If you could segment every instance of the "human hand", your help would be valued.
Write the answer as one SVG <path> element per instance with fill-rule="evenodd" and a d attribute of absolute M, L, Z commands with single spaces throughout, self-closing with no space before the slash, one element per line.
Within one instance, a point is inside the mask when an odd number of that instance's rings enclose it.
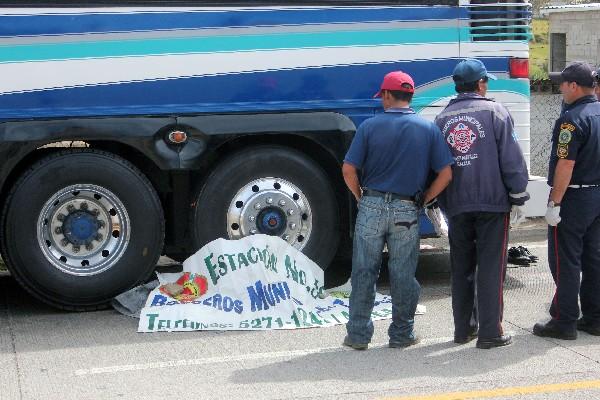
<path fill-rule="evenodd" d="M 560 212 L 560 205 L 556 205 L 551 200 L 548 204 L 547 210 L 545 216 L 546 222 L 547 220 L 548 225 L 552 226 L 556 226 L 561 221 Z"/>
<path fill-rule="evenodd" d="M 425 213 L 431 222 L 435 231 L 437 235 L 444 236 L 448 236 L 448 227 L 436 199 L 425 205 Z"/>
<path fill-rule="evenodd" d="M 519 225 L 523 222 L 524 222 L 526 218 L 524 214 L 523 207 L 517 205 L 513 205 L 510 212 L 510 223 L 511 227 L 515 227 Z"/>

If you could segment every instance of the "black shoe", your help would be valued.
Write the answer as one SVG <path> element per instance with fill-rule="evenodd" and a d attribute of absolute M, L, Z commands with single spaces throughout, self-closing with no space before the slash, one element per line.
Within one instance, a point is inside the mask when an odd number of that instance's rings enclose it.
<path fill-rule="evenodd" d="M 573 340 L 577 339 L 577 331 L 575 330 L 570 331 L 563 329 L 558 328 L 556 324 L 552 320 L 545 324 L 541 323 L 536 323 L 533 328 L 533 334 L 537 336 L 544 337 L 548 337 L 565 340 Z"/>
<path fill-rule="evenodd" d="M 477 340 L 476 347 L 482 349 L 490 349 L 496 347 L 500 347 L 510 345 L 512 342 L 512 337 L 509 335 L 504 335 L 493 338 L 480 338 Z"/>
<path fill-rule="evenodd" d="M 473 330 L 466 335 L 468 336 L 454 336 L 454 343 L 459 344 L 465 344 L 470 342 L 478 337 L 478 333 L 477 329 L 473 329 Z"/>
<path fill-rule="evenodd" d="M 515 247 L 511 247 L 508 251 L 508 255 L 507 262 L 511 264 L 520 265 L 528 265 L 531 263 L 531 259 L 526 255 L 519 249 Z"/>
<path fill-rule="evenodd" d="M 357 343 L 351 342 L 351 341 L 347 335 L 344 339 L 343 344 L 343 345 L 351 348 L 357 350 L 366 350 L 368 347 L 368 343 Z"/>
<path fill-rule="evenodd" d="M 403 348 L 410 347 L 410 346 L 418 344 L 420 342 L 420 338 L 415 336 L 414 338 L 409 340 L 405 342 L 401 342 L 391 341 L 389 343 L 389 347 L 392 348 Z"/>
<path fill-rule="evenodd" d="M 586 332 L 587 333 L 596 336 L 600 336 L 600 326 L 597 326 L 589 324 L 582 318 L 580 318 L 577 322 L 577 330 Z"/>
<path fill-rule="evenodd" d="M 538 261 L 538 257 L 534 255 L 532 255 L 530 251 L 526 248 L 522 246 L 518 246 L 517 248 L 521 251 L 522 254 L 529 258 L 531 263 L 535 263 Z"/>

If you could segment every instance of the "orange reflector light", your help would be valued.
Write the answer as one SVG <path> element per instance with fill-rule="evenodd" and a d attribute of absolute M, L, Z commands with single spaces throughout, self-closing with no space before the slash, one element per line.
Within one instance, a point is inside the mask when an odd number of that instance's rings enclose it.
<path fill-rule="evenodd" d="M 517 58 L 512 58 L 509 62 L 509 69 L 511 78 L 529 78 L 529 59 Z"/>
<path fill-rule="evenodd" d="M 176 144 L 180 144 L 186 142 L 187 138 L 187 134 L 185 132 L 181 131 L 173 131 L 169 133 L 168 138 L 170 142 Z"/>

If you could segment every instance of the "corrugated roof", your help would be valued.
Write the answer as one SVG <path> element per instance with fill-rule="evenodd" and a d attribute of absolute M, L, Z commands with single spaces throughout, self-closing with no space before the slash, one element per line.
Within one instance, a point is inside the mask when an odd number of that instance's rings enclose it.
<path fill-rule="evenodd" d="M 543 17 L 552 13 L 575 12 L 596 11 L 600 10 L 600 3 L 590 3 L 586 4 L 566 5 L 544 7 L 540 8 L 540 13 Z"/>

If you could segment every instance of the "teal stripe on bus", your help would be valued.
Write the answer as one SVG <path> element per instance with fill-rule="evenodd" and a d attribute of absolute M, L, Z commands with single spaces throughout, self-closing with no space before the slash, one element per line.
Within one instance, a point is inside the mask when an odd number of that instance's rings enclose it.
<path fill-rule="evenodd" d="M 10 46 L 0 46 L 0 62 L 16 62 L 94 58 L 138 56 L 172 54 L 227 52 L 307 48 L 409 44 L 442 43 L 458 42 L 460 37 L 464 37 L 467 33 L 464 28 L 424 28 L 408 29 L 302 33 L 287 33 L 263 35 L 219 36 L 204 37 L 110 41 L 84 42 L 74 43 L 34 44 Z"/>
<path fill-rule="evenodd" d="M 421 91 L 417 91 L 417 95 L 414 101 L 411 105 L 417 112 L 426 107 L 438 101 L 443 98 L 457 95 L 456 94 L 454 83 L 448 83 L 433 88 Z M 528 98 L 530 97 L 530 88 L 528 80 L 512 79 L 499 79 L 495 81 L 489 80 L 488 92 L 491 98 L 493 96 L 493 92 L 509 92 L 518 94 Z"/>

